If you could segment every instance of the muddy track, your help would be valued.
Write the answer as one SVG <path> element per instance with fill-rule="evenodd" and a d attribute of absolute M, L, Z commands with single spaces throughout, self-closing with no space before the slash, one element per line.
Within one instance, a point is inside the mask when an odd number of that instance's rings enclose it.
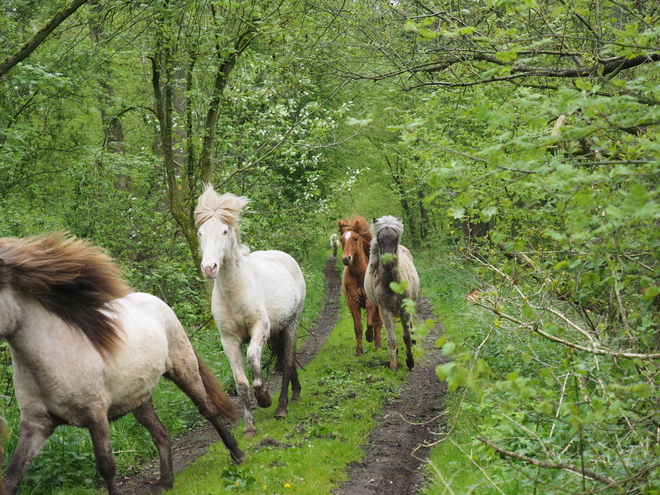
<path fill-rule="evenodd" d="M 365 456 L 361 462 L 353 463 L 346 468 L 350 480 L 332 492 L 338 495 L 412 495 L 417 493 L 423 482 L 423 468 L 428 455 L 428 445 L 437 440 L 437 434 L 444 424 L 442 414 L 445 385 L 440 383 L 435 373 L 435 368 L 443 359 L 439 351 L 432 346 L 442 332 L 437 323 L 423 343 L 426 351 L 410 373 L 404 368 L 398 372 L 409 373 L 409 378 L 400 396 L 386 405 L 376 427 L 371 434 L 368 443 L 364 446 Z M 297 358 L 302 367 L 310 362 L 323 346 L 339 319 L 341 299 L 341 282 L 335 258 L 329 257 L 324 269 L 327 291 L 322 312 L 316 322 L 314 327 L 301 346 Z M 209 425 L 194 430 L 173 440 L 173 461 L 175 473 L 183 471 L 188 465 L 208 451 L 209 446 L 220 440 L 216 431 Z M 136 474 L 123 478 L 119 483 L 121 493 L 125 495 L 150 495 L 150 485 L 159 475 L 158 463 L 154 459 Z M 418 315 L 421 321 L 433 317 L 428 301 L 423 299 L 418 302 Z M 269 388 L 277 389 L 280 379 L 276 374 L 269 381 Z M 385 365 L 388 363 L 374 363 L 374 365 Z"/>

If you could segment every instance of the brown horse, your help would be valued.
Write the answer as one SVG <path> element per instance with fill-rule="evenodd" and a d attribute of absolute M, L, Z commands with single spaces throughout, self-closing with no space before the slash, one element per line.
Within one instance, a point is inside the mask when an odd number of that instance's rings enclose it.
<path fill-rule="evenodd" d="M 367 311 L 367 325 L 366 338 L 368 342 L 374 341 L 376 349 L 381 347 L 381 340 L 380 335 L 382 323 L 377 306 L 367 298 L 364 288 L 364 280 L 369 260 L 370 244 L 372 237 L 367 221 L 362 216 L 355 216 L 351 219 L 338 220 L 338 225 L 342 246 L 342 261 L 345 266 L 342 277 L 342 286 L 344 295 L 354 323 L 354 329 L 357 343 L 356 356 L 362 355 L 363 351 L 362 340 L 362 308 Z"/>

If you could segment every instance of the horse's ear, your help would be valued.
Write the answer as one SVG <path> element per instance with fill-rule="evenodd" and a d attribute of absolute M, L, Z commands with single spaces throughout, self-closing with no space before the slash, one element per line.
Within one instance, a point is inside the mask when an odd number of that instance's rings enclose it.
<path fill-rule="evenodd" d="M 343 233 L 344 229 L 348 228 L 349 225 L 347 220 L 346 219 L 345 219 L 338 220 L 338 224 L 337 222 L 338 228 L 340 233 Z"/>

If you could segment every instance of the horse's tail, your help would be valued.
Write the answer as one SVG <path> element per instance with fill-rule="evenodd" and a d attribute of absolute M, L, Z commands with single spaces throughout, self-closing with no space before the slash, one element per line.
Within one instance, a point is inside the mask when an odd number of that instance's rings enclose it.
<path fill-rule="evenodd" d="M 206 391 L 211 401 L 217 408 L 221 416 L 228 420 L 233 421 L 237 419 L 239 415 L 239 410 L 235 403 L 229 397 L 224 391 L 218 379 L 207 365 L 197 356 L 199 373 Z"/>

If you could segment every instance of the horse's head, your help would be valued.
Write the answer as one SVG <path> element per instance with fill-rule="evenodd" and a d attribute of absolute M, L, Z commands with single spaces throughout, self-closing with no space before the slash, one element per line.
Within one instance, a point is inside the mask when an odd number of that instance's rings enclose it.
<path fill-rule="evenodd" d="M 369 258 L 369 247 L 372 237 L 367 222 L 363 217 L 355 215 L 352 219 L 344 219 L 338 221 L 338 227 L 341 238 L 342 250 L 342 261 L 345 266 L 351 266 L 356 258 L 362 258 L 363 253 L 365 260 Z"/>
<path fill-rule="evenodd" d="M 391 272 L 397 265 L 398 248 L 401 236 L 403 232 L 403 224 L 400 219 L 390 216 L 386 216 L 378 219 L 374 219 L 372 226 L 378 249 L 378 256 L 383 269 L 387 272 Z"/>
<path fill-rule="evenodd" d="M 341 236 L 342 252 L 342 263 L 346 266 L 350 266 L 355 259 L 356 255 L 359 255 L 360 250 L 362 249 L 359 236 L 354 232 L 350 230 L 346 230 Z"/>
<path fill-rule="evenodd" d="M 241 197 L 228 193 L 221 196 L 216 193 L 211 186 L 207 185 L 205 191 L 200 197 L 195 212 L 195 222 L 198 229 L 199 244 L 202 256 L 201 271 L 205 277 L 211 279 L 216 277 L 223 263 L 228 255 L 237 255 L 239 251 L 240 239 L 238 231 L 238 222 L 240 213 L 243 207 L 249 202 L 249 198 Z"/>
<path fill-rule="evenodd" d="M 211 279 L 215 278 L 224 260 L 230 244 L 230 236 L 234 235 L 229 225 L 216 218 L 213 218 L 208 220 L 198 228 L 198 235 L 200 250 L 202 255 L 201 268 L 202 273 L 206 278 Z"/>

